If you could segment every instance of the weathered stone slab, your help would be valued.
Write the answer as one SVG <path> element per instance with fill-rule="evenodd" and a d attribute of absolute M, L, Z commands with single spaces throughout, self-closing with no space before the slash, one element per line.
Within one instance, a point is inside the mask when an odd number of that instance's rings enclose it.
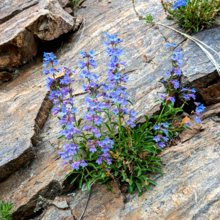
<path fill-rule="evenodd" d="M 35 136 L 42 127 L 47 118 L 52 103 L 46 98 L 47 89 L 43 88 L 45 76 L 41 80 L 37 77 L 42 77 L 41 72 L 37 73 L 35 72 L 36 70 L 33 65 L 32 69 L 28 68 L 25 74 L 15 80 L 11 83 L 3 84 L 0 91 L 1 96 L 0 105 L 0 178 L 0 182 L 29 161 L 34 158 L 34 153 L 33 144 L 35 144 Z"/>
<path fill-rule="evenodd" d="M 94 184 L 92 187 L 92 192 L 90 197 L 90 201 L 87 208 L 83 218 L 86 219 L 95 219 L 99 220 L 104 219 L 111 219 L 118 220 L 121 210 L 123 210 L 125 206 L 124 205 L 124 197 L 122 193 L 119 189 L 118 184 L 115 182 L 111 182 L 111 185 L 112 189 L 115 193 L 115 194 L 110 191 L 105 185 Z M 86 191 L 80 191 L 74 198 L 70 203 L 70 207 L 75 218 L 79 219 L 84 209 L 88 196 L 88 192 Z"/>
<path fill-rule="evenodd" d="M 57 208 L 53 207 L 50 207 L 47 211 L 45 215 L 43 216 L 42 220 L 74 220 L 73 216 L 72 215 L 71 210 L 61 210 Z"/>
<path fill-rule="evenodd" d="M 36 158 L 35 160 L 11 175 L 11 176 L 1 183 L 0 192 L 0 200 L 14 201 L 13 209 L 18 211 L 15 212 L 12 219 L 19 220 L 23 217 L 27 219 L 33 214 L 39 210 L 43 204 L 44 204 L 49 200 L 53 200 L 57 196 L 73 187 L 65 179 L 66 174 L 71 171 L 71 166 L 62 166 L 62 161 L 57 154 L 59 151 L 58 149 L 54 148 L 50 142 L 44 142 L 46 143 L 37 145 L 36 150 Z"/>
<path fill-rule="evenodd" d="M 0 18 L 0 64 L 0 70 L 3 69 L 14 70 L 20 65 L 29 60 L 36 55 L 37 51 L 37 45 L 39 40 L 49 41 L 59 37 L 61 35 L 68 32 L 73 29 L 74 25 L 74 18 L 62 9 L 61 5 L 59 4 L 58 0 L 32 0 L 30 1 L 24 0 L 20 1 L 12 1 L 9 5 L 7 1 L 3 1 L 3 6 L 0 10 L 1 17 Z"/>

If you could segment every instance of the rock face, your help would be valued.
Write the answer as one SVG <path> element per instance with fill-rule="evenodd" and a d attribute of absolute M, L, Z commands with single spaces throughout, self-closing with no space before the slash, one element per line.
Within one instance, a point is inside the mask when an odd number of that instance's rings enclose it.
<path fill-rule="evenodd" d="M 156 175 L 152 177 L 157 183 L 157 187 L 151 187 L 151 192 L 144 192 L 143 196 L 139 198 L 137 194 L 129 195 L 123 193 L 113 181 L 112 185 L 116 194 L 112 194 L 105 186 L 94 185 L 91 198 L 84 219 L 174 219 L 219 219 L 219 173 L 217 168 L 219 164 L 219 130 L 218 117 L 220 113 L 218 99 L 220 78 L 212 64 L 201 50 L 193 43 L 174 32 L 163 27 L 149 26 L 143 21 L 139 19 L 134 9 L 142 16 L 153 12 L 155 19 L 160 22 L 178 28 L 174 21 L 167 21 L 160 2 L 150 1 L 143 1 L 133 2 L 129 0 L 98 1 L 92 0 L 87 0 L 75 15 L 83 17 L 83 24 L 79 32 L 71 34 L 56 53 L 61 65 L 73 68 L 77 66 L 79 52 L 93 49 L 97 54 L 95 58 L 98 65 L 96 71 L 103 82 L 107 80 L 106 67 L 107 60 L 102 46 L 105 32 L 117 33 L 124 41 L 121 45 L 125 52 L 121 59 L 127 63 L 122 72 L 128 74 L 130 79 L 128 86 L 129 99 L 134 103 L 133 109 L 137 111 L 139 123 L 145 114 L 151 115 L 160 109 L 160 105 L 155 102 L 164 90 L 164 85 L 160 82 L 166 71 L 171 67 L 170 60 L 172 52 L 164 48 L 165 42 L 176 42 L 183 53 L 183 75 L 181 83 L 184 87 L 190 88 L 195 87 L 198 92 L 198 97 L 208 105 L 213 104 L 203 116 L 204 124 L 193 133 L 185 138 L 186 142 L 165 150 L 161 156 L 164 164 L 163 170 L 164 176 Z M 12 81 L 3 83 L 0 87 L 0 129 L 0 200 L 14 203 L 13 209 L 17 210 L 13 215 L 13 220 L 28 219 L 58 219 L 74 217 L 78 219 L 82 211 L 87 198 L 87 192 L 74 190 L 75 186 L 69 185 L 70 179 L 64 180 L 65 175 L 72 169 L 67 166 L 62 167 L 62 161 L 57 154 L 61 148 L 64 141 L 56 139 L 59 135 L 59 121 L 50 114 L 51 104 L 47 97 L 48 92 L 45 86 L 46 77 L 42 73 L 42 55 L 34 60 L 19 68 L 20 76 Z M 4 62 L 6 67 L 0 69 L 14 69 L 23 58 L 19 48 L 28 56 L 33 52 L 36 39 L 50 40 L 73 27 L 74 21 L 68 14 L 64 14 L 63 10 L 56 0 L 44 1 L 27 1 L 19 6 L 22 10 L 11 7 L 10 12 L 13 16 L 0 25 L 1 34 L 0 39 L 0 45 L 4 46 L 0 56 L 0 67 Z M 214 27 L 194 35 L 219 52 L 220 32 L 220 27 Z M 73 86 L 76 97 L 76 105 L 81 115 L 85 112 L 84 103 L 84 95 L 80 94 L 84 81 L 77 78 L 76 82 Z M 72 193 L 66 200 L 68 207 L 64 208 L 47 202 L 67 193 Z M 31 45 L 23 44 L 22 39 L 29 37 Z M 29 11 L 29 21 L 21 16 Z M 38 217 L 34 216 L 45 208 L 45 212 Z M 14 52 L 13 59 L 8 59 L 10 52 Z M 9 24 L 13 24 L 14 30 L 10 32 Z M 215 120 L 213 124 L 210 119 Z"/>
<path fill-rule="evenodd" d="M 1 32 L 0 41 L 0 70 L 14 70 L 20 65 L 29 60 L 36 55 L 37 51 L 37 46 L 39 41 L 49 41 L 59 37 L 61 35 L 68 32 L 74 28 L 75 22 L 74 18 L 67 13 L 67 12 L 63 10 L 58 0 L 12 0 L 8 1 L 2 1 L 2 4 L 0 8 L 0 34 Z"/>

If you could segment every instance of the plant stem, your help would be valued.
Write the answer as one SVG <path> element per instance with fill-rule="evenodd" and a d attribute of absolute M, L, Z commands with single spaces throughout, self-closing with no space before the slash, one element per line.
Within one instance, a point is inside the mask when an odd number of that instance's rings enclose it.
<path fill-rule="evenodd" d="M 87 168 L 86 166 L 85 168 L 90 176 L 93 178 L 97 178 L 95 177 L 91 174 Z"/>
<path fill-rule="evenodd" d="M 121 123 L 120 110 L 120 104 L 118 105 L 119 115 L 119 131 L 118 129 L 119 133 L 119 150 L 121 153 Z"/>

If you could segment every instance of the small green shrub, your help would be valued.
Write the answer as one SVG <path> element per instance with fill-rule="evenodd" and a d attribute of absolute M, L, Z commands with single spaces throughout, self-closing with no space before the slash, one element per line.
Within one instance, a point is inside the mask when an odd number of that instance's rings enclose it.
<path fill-rule="evenodd" d="M 2 200 L 1 205 L 0 220 L 10 220 L 13 218 L 11 217 L 13 213 L 14 212 L 16 211 L 10 212 L 13 206 L 13 203 L 9 204 L 8 203 L 4 203 L 4 200 L 3 202 Z"/>
<path fill-rule="evenodd" d="M 214 18 L 220 11 L 220 1 L 218 0 L 178 0 L 173 3 L 175 4 L 169 3 L 167 3 L 162 0 L 161 1 L 161 3 L 165 11 L 168 15 L 168 19 L 176 19 L 178 24 L 182 27 L 186 28 L 188 33 L 189 32 L 197 32 L 202 29 L 206 27 L 210 27 L 212 24 L 216 22 Z"/>

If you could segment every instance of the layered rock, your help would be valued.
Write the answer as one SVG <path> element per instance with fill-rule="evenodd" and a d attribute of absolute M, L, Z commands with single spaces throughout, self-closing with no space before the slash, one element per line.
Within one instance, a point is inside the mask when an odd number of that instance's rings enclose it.
<path fill-rule="evenodd" d="M 171 67 L 170 60 L 173 52 L 164 48 L 165 42 L 176 42 L 183 51 L 182 85 L 190 88 L 195 86 L 201 97 L 208 97 L 209 104 L 217 102 L 217 95 L 213 101 L 209 88 L 214 87 L 218 90 L 219 76 L 215 73 L 215 68 L 198 46 L 173 31 L 160 27 L 146 25 L 143 20 L 139 20 L 134 10 L 134 5 L 131 1 L 105 1 L 97 2 L 93 0 L 88 0 L 83 4 L 87 5 L 75 13 L 83 17 L 83 24 L 80 31 L 71 35 L 68 42 L 64 43 L 56 54 L 61 65 L 73 68 L 77 66 L 77 59 L 79 52 L 93 49 L 96 53 L 95 58 L 99 67 L 95 70 L 103 82 L 107 81 L 106 67 L 107 59 L 104 52 L 103 43 L 105 32 L 117 33 L 124 41 L 121 45 L 125 52 L 121 59 L 126 62 L 126 67 L 122 69 L 122 73 L 128 73 L 130 80 L 128 87 L 129 98 L 134 104 L 133 109 L 137 111 L 138 121 L 142 121 L 144 114 L 152 115 L 161 108 L 158 104 L 154 103 L 164 91 L 164 85 L 160 82 L 166 71 Z M 74 186 L 68 186 L 68 180 L 64 180 L 65 175 L 70 171 L 70 167 L 61 167 L 62 161 L 57 155 L 62 145 L 62 141 L 58 141 L 59 131 L 59 125 L 58 120 L 50 115 L 51 104 L 47 98 L 47 90 L 44 85 L 46 77 L 42 75 L 42 56 L 19 69 L 20 77 L 0 86 L 1 97 L 0 104 L 1 112 L 0 161 L 0 199 L 10 202 L 14 202 L 14 209 L 18 210 L 13 214 L 13 219 L 28 219 L 49 201 L 60 195 L 73 190 Z M 163 167 L 164 177 L 155 174 L 154 178 L 158 184 L 150 193 L 145 192 L 142 198 L 138 198 L 136 194 L 127 197 L 127 202 L 124 203 L 124 197 L 115 185 L 116 195 L 107 192 L 105 186 L 94 186 L 94 192 L 84 219 L 125 219 L 129 218 L 138 219 L 144 219 L 147 213 L 151 213 L 152 219 L 163 219 L 162 212 L 167 219 L 192 219 L 198 215 L 218 218 L 217 212 L 210 216 L 204 211 L 218 206 L 217 196 L 218 186 L 218 178 L 214 179 L 218 171 L 212 171 L 208 173 L 214 180 L 213 186 L 205 175 L 204 181 L 200 179 L 200 172 L 202 176 L 208 169 L 213 170 L 217 163 L 216 143 L 219 143 L 218 136 L 219 127 L 217 123 L 207 125 L 203 133 L 198 134 L 202 128 L 186 139 L 191 139 L 183 145 L 176 146 L 165 151 L 162 155 L 162 161 L 167 165 Z M 149 1 L 140 1 L 135 4 L 136 9 L 142 17 L 152 12 L 157 21 L 179 28 L 174 22 L 166 20 L 165 15 L 159 2 Z M 197 34 L 196 37 L 205 42 L 215 49 L 219 51 L 217 43 L 220 39 L 220 27 L 215 27 Z M 80 204 L 84 205 L 87 196 L 86 192 L 80 192 L 67 205 L 77 219 L 82 211 Z M 74 86 L 76 96 L 76 105 L 81 116 L 85 113 L 84 99 L 85 95 L 80 95 L 82 86 L 85 82 L 77 77 Z M 219 115 L 218 107 L 213 107 L 204 119 Z M 50 206 L 44 214 L 50 218 L 51 214 L 58 211 Z M 205 199 L 208 191 L 212 192 L 214 204 L 212 207 L 209 199 Z M 197 195 L 197 202 L 195 207 L 188 199 L 192 199 L 195 191 Z M 99 196 L 101 207 L 96 211 L 96 195 Z M 185 168 L 196 175 L 185 175 L 183 171 Z M 205 192 L 195 190 L 201 186 L 206 188 Z M 206 166 L 202 167 L 200 159 L 205 161 Z M 62 210 L 63 215 L 70 215 L 66 210 Z M 101 197 L 101 193 L 108 195 L 109 199 L 105 196 Z M 191 204 L 194 208 L 189 208 L 187 204 Z M 199 63 L 198 58 L 204 63 Z M 110 212 L 112 206 L 115 209 Z M 50 37 L 49 33 L 45 38 Z M 205 139 L 208 139 L 206 146 Z M 78 74 L 80 70 L 76 68 Z M 187 156 L 189 152 L 192 156 Z M 208 158 L 211 162 L 209 166 Z"/>
<path fill-rule="evenodd" d="M 59 37 L 59 36 L 72 30 L 73 30 L 75 22 L 74 18 L 67 13 L 67 12 L 63 10 L 58 0 L 20 0 L 18 1 L 4 1 L 0 9 L 0 30 L 1 34 L 0 39 L 0 70 L 15 70 L 18 66 L 23 64 L 29 60 L 37 54 L 37 46 L 39 41 L 49 41 Z"/>

